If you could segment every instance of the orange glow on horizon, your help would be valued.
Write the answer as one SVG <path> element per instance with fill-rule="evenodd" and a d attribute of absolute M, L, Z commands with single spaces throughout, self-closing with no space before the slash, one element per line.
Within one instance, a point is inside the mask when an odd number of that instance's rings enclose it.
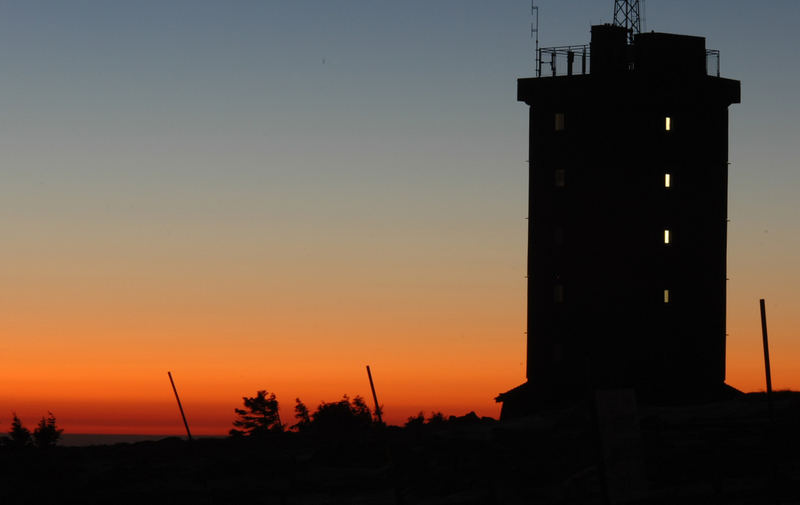
<path fill-rule="evenodd" d="M 368 273 L 369 282 L 352 286 L 346 274 L 331 267 L 329 283 L 310 291 L 311 280 L 247 279 L 233 272 L 234 281 L 218 274 L 211 279 L 181 274 L 180 283 L 168 272 L 160 283 L 154 274 L 143 280 L 128 279 L 118 285 L 89 277 L 77 286 L 70 277 L 51 286 L 20 282 L 18 288 L 0 287 L 0 312 L 3 364 L 0 368 L 0 432 L 7 431 L 12 411 L 16 411 L 30 429 L 50 410 L 67 433 L 183 434 L 183 427 L 166 372 L 171 369 L 192 430 L 199 435 L 226 435 L 243 396 L 252 396 L 261 388 L 277 394 L 284 423 L 292 425 L 294 401 L 299 396 L 312 411 L 322 401 L 337 401 L 344 394 L 361 396 L 373 407 L 365 366 L 371 365 L 380 402 L 390 424 L 400 424 L 419 411 L 461 416 L 473 410 L 480 416 L 499 417 L 500 406 L 493 397 L 525 381 L 525 277 L 507 274 L 500 283 L 497 272 L 479 271 L 457 265 L 444 272 L 451 276 L 432 285 L 400 267 L 395 277 L 384 279 L 383 272 Z M 742 297 L 742 286 L 728 301 L 727 383 L 744 391 L 764 390 L 763 357 L 757 301 Z M 800 354 L 794 331 L 800 324 L 789 303 L 777 305 L 770 300 L 789 299 L 791 293 L 768 292 L 768 311 L 774 388 L 800 389 L 800 373 L 793 358 Z"/>
<path fill-rule="evenodd" d="M 727 118 L 677 103 L 648 106 L 650 119 L 633 121 L 629 101 L 613 118 L 587 113 L 579 102 L 550 103 L 531 116 L 515 76 L 531 76 L 529 47 L 524 43 L 519 5 L 475 2 L 457 16 L 439 5 L 422 24 L 404 4 L 363 2 L 356 17 L 333 2 L 239 2 L 234 9 L 219 1 L 188 10 L 174 3 L 56 2 L 46 10 L 37 2 L 17 2 L 3 12 L 9 41 L 0 93 L 4 113 L 0 280 L 0 438 L 9 430 L 12 411 L 31 429 L 50 410 L 66 433 L 183 435 L 184 428 L 166 372 L 171 371 L 193 434 L 226 435 L 244 398 L 264 389 L 277 395 L 284 424 L 292 425 L 296 397 L 313 412 L 319 403 L 359 395 L 373 408 L 365 366 L 370 365 L 387 423 L 400 425 L 419 412 L 500 417 L 496 396 L 525 382 L 529 248 L 536 233 L 572 255 L 571 213 L 552 201 L 553 231 L 538 219 L 530 184 L 544 184 L 582 215 L 580 228 L 597 227 L 585 256 L 630 245 L 648 216 L 648 254 L 695 252 L 721 235 L 699 236 L 669 215 L 673 208 L 723 194 L 697 173 L 725 177 L 726 207 L 695 219 L 726 228 L 727 384 L 747 392 L 765 389 L 758 298 L 767 299 L 774 388 L 800 390 L 800 311 L 796 310 L 800 282 L 796 102 L 792 43 L 799 2 L 750 3 L 720 19 L 714 3 L 684 17 L 681 3 L 665 20 L 692 31 L 710 19 L 707 41 L 718 41 L 732 78 L 745 84 L 742 103 L 729 108 Z M 655 138 L 627 149 L 576 141 L 580 129 L 597 125 L 621 129 L 629 142 L 638 127 L 651 130 Z M 583 296 L 570 281 L 582 268 L 564 272 L 546 296 L 567 308 Z M 649 296 L 669 310 L 684 299 L 667 276 Z M 650 189 L 630 194 L 629 206 L 581 180 L 625 187 L 646 183 Z M 552 33 L 571 33 L 570 3 L 553 1 Z M 556 136 L 552 160 L 532 156 L 530 135 Z M 692 138 L 697 128 L 718 123 L 728 129 L 704 140 Z M 752 22 L 753 36 L 742 44 L 737 15 Z M 617 277 L 638 286 L 637 263 Z M 613 292 L 596 284 L 588 301 Z M 735 82 L 707 77 L 732 93 Z M 616 209 L 603 218 L 595 210 L 607 203 Z M 616 282 L 617 272 L 600 272 L 603 282 Z M 613 338 L 603 327 L 588 338 Z M 707 157 L 688 151 L 713 146 Z M 414 34 L 401 44 L 392 34 Z M 585 1 L 582 16 L 596 18 Z M 593 195 L 584 201 L 572 197 L 585 191 Z M 392 19 L 390 29 L 372 20 Z M 591 132 L 600 140 L 611 130 Z"/>
<path fill-rule="evenodd" d="M 255 334 L 248 349 L 215 346 L 213 335 L 218 329 L 196 330 L 196 345 L 185 347 L 173 345 L 155 354 L 156 341 L 167 342 L 167 335 L 145 337 L 119 332 L 119 341 L 141 341 L 143 346 L 127 346 L 124 352 L 106 351 L 95 346 L 102 339 L 80 336 L 94 345 L 70 346 L 65 343 L 49 355 L 37 353 L 36 340 L 31 335 L 7 346 L 28 349 L 0 371 L 0 423 L 7 425 L 14 410 L 30 429 L 50 410 L 67 433 L 149 434 L 182 435 L 183 428 L 166 372 L 172 370 L 192 431 L 198 435 L 226 435 L 243 396 L 252 396 L 261 388 L 277 394 L 284 424 L 293 424 L 294 399 L 300 397 L 312 411 L 322 401 L 337 401 L 343 394 L 363 396 L 372 409 L 372 400 L 364 365 L 370 363 L 388 424 L 400 424 L 418 412 L 440 411 L 446 415 L 462 415 L 474 410 L 478 415 L 498 418 L 500 406 L 492 398 L 524 381 L 524 336 L 518 336 L 511 344 L 492 338 L 489 324 L 484 328 L 476 328 L 473 335 L 432 330 L 411 341 L 404 336 L 412 332 L 409 328 L 398 328 L 377 342 L 370 333 L 341 332 L 328 334 L 326 343 L 309 334 L 306 338 L 317 345 L 306 347 L 302 356 L 295 345 L 278 341 L 259 344 Z M 755 310 L 744 318 L 735 318 L 729 323 L 727 383 L 744 391 L 761 391 L 765 386 L 759 321 Z M 800 373 L 792 359 L 800 350 L 793 338 L 794 315 L 773 309 L 769 323 L 774 389 L 798 389 Z M 359 344 L 342 349 L 335 344 L 347 338 Z M 407 345 L 386 349 L 384 342 L 403 342 Z M 499 313 L 493 323 L 498 326 Z"/>

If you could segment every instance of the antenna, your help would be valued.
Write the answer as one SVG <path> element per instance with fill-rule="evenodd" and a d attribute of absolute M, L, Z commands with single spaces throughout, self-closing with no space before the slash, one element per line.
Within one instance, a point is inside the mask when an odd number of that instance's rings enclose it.
<path fill-rule="evenodd" d="M 615 0 L 614 13 L 614 20 L 613 24 L 628 29 L 630 42 L 633 42 L 634 35 L 641 33 L 640 0 Z"/>
<path fill-rule="evenodd" d="M 186 417 L 184 413 L 180 399 L 173 379 L 170 371 L 168 371 L 168 376 L 174 392 L 183 421 L 187 434 L 189 442 L 192 442 L 192 437 Z"/>
<path fill-rule="evenodd" d="M 645 0 L 640 0 L 641 8 L 641 31 L 645 32 L 647 31 L 646 14 L 646 4 Z"/>
<path fill-rule="evenodd" d="M 532 0 L 531 7 L 531 15 L 535 16 L 535 20 L 531 24 L 531 37 L 534 38 L 535 36 L 535 53 L 536 61 L 537 77 L 539 77 L 540 69 L 539 41 L 539 8 L 533 4 L 533 0 Z"/>
<path fill-rule="evenodd" d="M 375 414 L 378 420 L 378 423 L 383 423 L 382 418 L 382 414 L 380 406 L 378 401 L 370 368 L 367 364 L 366 368 L 375 405 Z"/>

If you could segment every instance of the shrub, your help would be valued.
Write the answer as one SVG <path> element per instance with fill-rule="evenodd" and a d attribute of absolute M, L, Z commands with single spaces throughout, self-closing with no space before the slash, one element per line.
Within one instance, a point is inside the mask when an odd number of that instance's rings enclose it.
<path fill-rule="evenodd" d="M 258 436 L 273 432 L 282 432 L 283 430 L 278 411 L 279 407 L 278 402 L 274 393 L 268 395 L 266 390 L 260 390 L 255 397 L 243 397 L 245 409 L 234 409 L 236 414 L 240 417 L 232 422 L 235 427 L 241 429 L 231 429 L 229 433 L 232 436 Z"/>
<path fill-rule="evenodd" d="M 51 447 L 56 445 L 64 430 L 57 428 L 55 416 L 50 412 L 48 412 L 48 417 L 42 417 L 37 427 L 33 433 L 33 441 L 36 446 L 40 448 L 44 448 Z"/>

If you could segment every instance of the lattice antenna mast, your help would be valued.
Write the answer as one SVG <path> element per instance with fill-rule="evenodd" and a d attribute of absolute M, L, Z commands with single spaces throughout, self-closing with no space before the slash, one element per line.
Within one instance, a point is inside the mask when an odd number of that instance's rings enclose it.
<path fill-rule="evenodd" d="M 634 35 L 641 33 L 640 0 L 615 0 L 614 13 L 614 20 L 613 24 L 628 29 L 629 33 L 630 42 L 633 42 Z"/>

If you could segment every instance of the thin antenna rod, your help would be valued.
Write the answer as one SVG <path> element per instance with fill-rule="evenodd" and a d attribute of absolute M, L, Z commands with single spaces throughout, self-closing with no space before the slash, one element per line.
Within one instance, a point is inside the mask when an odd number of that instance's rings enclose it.
<path fill-rule="evenodd" d="M 184 412 L 175 384 L 170 371 L 168 371 L 169 379 L 172 386 L 183 421 L 187 433 L 188 439 L 191 443 L 192 439 L 192 436 L 190 432 L 189 426 L 185 416 Z"/>
<path fill-rule="evenodd" d="M 371 373 L 370 366 L 367 364 L 366 368 L 369 380 L 374 402 L 375 406 L 375 413 L 379 423 L 382 423 L 382 416 L 380 407 L 378 401 Z"/>
<path fill-rule="evenodd" d="M 640 21 L 641 25 L 640 27 L 642 32 L 646 32 L 647 30 L 646 19 L 646 1 L 644 0 L 640 0 Z"/>

